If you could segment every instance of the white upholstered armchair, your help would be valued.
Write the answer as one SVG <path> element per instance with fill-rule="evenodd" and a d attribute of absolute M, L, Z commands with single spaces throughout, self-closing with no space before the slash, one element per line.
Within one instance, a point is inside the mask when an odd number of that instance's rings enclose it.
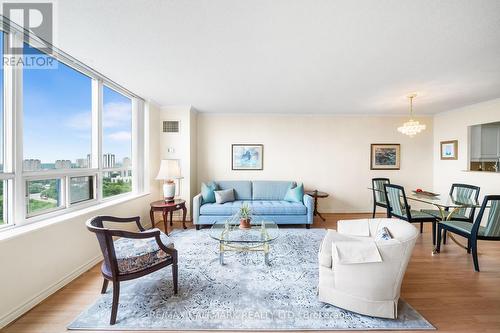
<path fill-rule="evenodd" d="M 396 219 L 380 218 L 382 219 L 370 219 L 338 221 L 337 230 L 329 230 L 320 247 L 319 260 L 319 300 L 357 313 L 384 318 L 396 318 L 401 285 L 406 268 L 411 256 L 418 233 L 415 227 L 408 222 Z M 377 240 L 375 235 L 386 226 L 393 238 L 388 240 Z"/>

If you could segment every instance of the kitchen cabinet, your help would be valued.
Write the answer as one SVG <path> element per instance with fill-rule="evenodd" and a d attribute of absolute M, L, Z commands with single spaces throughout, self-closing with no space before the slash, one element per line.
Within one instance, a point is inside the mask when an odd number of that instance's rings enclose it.
<path fill-rule="evenodd" d="M 497 162 L 500 157 L 500 122 L 487 124 L 477 125 L 470 127 L 470 162 Z"/>
<path fill-rule="evenodd" d="M 500 144 L 499 140 L 500 136 L 500 125 L 493 126 L 487 125 L 482 125 L 481 132 L 481 159 L 497 159 L 500 155 L 500 150 L 499 152 Z"/>

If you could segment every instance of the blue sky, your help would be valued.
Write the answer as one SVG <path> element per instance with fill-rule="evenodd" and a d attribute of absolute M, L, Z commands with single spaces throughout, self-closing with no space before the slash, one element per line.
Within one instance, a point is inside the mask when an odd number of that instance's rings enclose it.
<path fill-rule="evenodd" d="M 58 159 L 69 159 L 73 161 L 78 158 L 85 158 L 91 150 L 91 79 L 63 64 L 58 62 L 57 69 L 25 69 L 23 74 L 24 142 L 24 158 L 34 158 L 42 160 L 42 163 L 52 163 Z M 105 86 L 103 93 L 103 153 L 114 153 L 118 161 L 125 157 L 131 157 L 131 111 L 132 105 L 130 99 Z"/>

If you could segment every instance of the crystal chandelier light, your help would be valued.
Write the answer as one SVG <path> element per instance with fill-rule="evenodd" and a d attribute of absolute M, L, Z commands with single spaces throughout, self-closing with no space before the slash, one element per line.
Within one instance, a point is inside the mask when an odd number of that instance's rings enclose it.
<path fill-rule="evenodd" d="M 415 136 L 417 134 L 426 129 L 426 125 L 424 124 L 420 124 L 419 121 L 413 120 L 413 98 L 416 97 L 416 94 L 412 94 L 408 96 L 409 100 L 410 108 L 410 121 L 406 122 L 401 126 L 396 129 L 400 132 L 411 137 Z"/>

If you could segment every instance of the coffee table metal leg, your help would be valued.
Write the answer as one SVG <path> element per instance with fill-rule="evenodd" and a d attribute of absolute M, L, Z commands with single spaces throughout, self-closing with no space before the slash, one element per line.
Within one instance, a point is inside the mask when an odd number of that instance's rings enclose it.
<path fill-rule="evenodd" d="M 220 265 L 224 265 L 224 246 L 222 241 L 220 242 L 219 253 L 219 261 Z"/>
<path fill-rule="evenodd" d="M 269 245 L 268 243 L 264 243 L 263 247 L 265 260 L 265 264 L 268 266 L 270 265 L 269 258 Z"/>

